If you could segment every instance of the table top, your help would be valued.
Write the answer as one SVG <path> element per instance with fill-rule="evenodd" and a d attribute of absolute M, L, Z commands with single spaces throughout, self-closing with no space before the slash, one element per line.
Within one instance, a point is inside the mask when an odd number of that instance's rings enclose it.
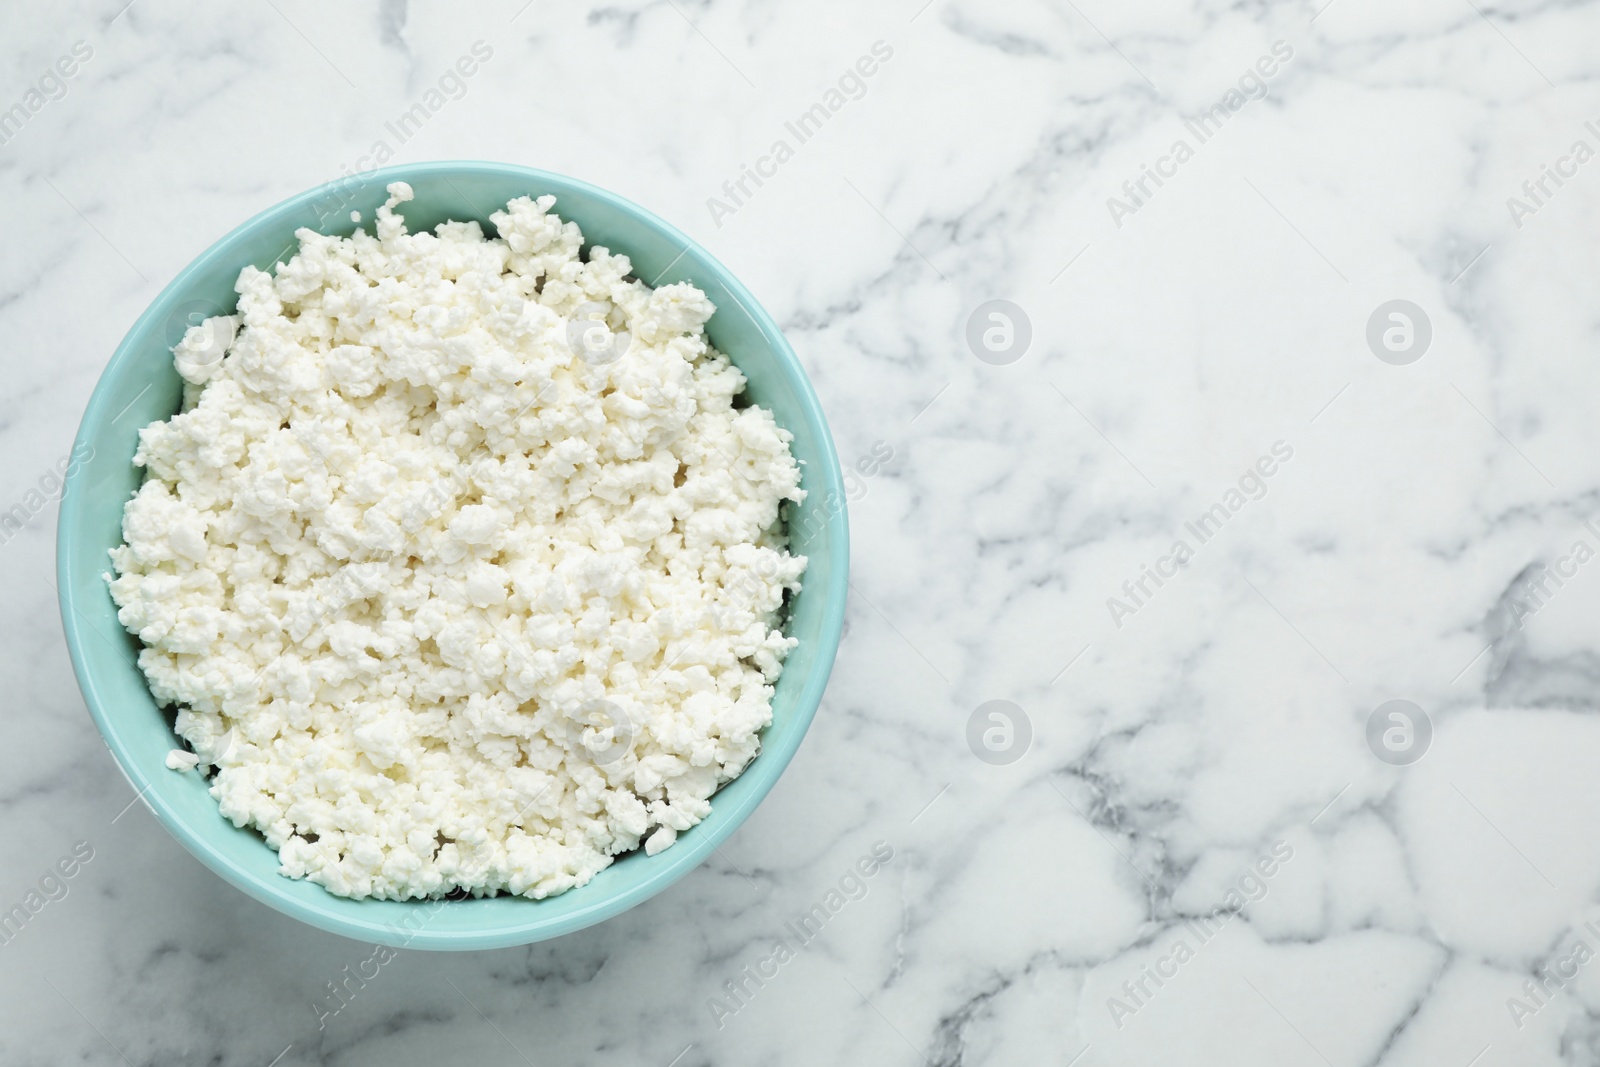
<path fill-rule="evenodd" d="M 577 6 L 513 0 L 445 10 L 394 0 L 345 6 L 282 0 L 222 7 L 108 0 L 0 12 L 0 337 L 0 513 L 0 661 L 11 697 L 0 758 L 0 916 L 24 909 L 0 942 L 0 1059 L 7 1063 L 287 1065 L 494 1062 L 633 1064 L 1573 1064 L 1592 1062 L 1600 932 L 1600 807 L 1584 800 L 1599 753 L 1600 466 L 1595 447 L 1600 112 L 1593 4 L 1487 8 L 1467 0 L 1388 6 L 1341 0 L 1133 9 L 1101 0 L 793 5 L 678 1 Z M 728 263 L 784 327 L 820 394 L 851 481 L 853 573 L 845 643 L 810 736 L 770 798 L 710 862 L 655 899 L 597 927 L 533 947 L 460 955 L 381 952 L 295 923 L 223 884 L 155 824 L 100 743 L 73 680 L 54 605 L 52 480 L 103 365 L 135 317 L 182 267 L 242 219 L 303 189 L 383 162 L 499 159 L 577 176 L 650 207 Z"/>

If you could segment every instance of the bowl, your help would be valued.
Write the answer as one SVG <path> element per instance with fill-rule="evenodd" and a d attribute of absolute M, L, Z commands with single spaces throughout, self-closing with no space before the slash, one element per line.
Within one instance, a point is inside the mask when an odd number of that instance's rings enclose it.
<path fill-rule="evenodd" d="M 79 429 L 59 511 L 57 565 L 59 601 L 71 660 L 90 713 L 119 766 L 165 828 L 215 873 L 257 900 L 320 929 L 373 943 L 436 950 L 484 949 L 535 942 L 587 927 L 639 904 L 692 871 L 751 814 L 789 764 L 818 708 L 840 640 L 847 592 L 848 537 L 841 469 L 821 407 L 796 356 L 772 319 L 726 268 L 675 228 L 631 202 L 581 181 L 520 166 L 487 162 L 430 162 L 385 168 L 331 182 L 273 206 L 225 236 L 179 274 L 132 326 L 97 383 Z M 169 350 L 189 324 L 236 307 L 235 279 L 246 264 L 265 269 L 293 254 L 299 227 L 346 235 L 357 229 L 352 210 L 370 223 L 392 180 L 410 182 L 416 198 L 398 208 L 413 232 L 450 220 L 477 220 L 492 236 L 489 214 L 517 196 L 555 195 L 557 214 L 579 224 L 587 241 L 629 255 L 638 277 L 654 285 L 688 280 L 706 292 L 718 309 L 707 325 L 708 337 L 748 376 L 748 394 L 791 432 L 807 498 L 788 512 L 793 549 L 811 557 L 801 590 L 792 600 L 787 631 L 799 640 L 778 682 L 762 750 L 741 775 L 714 795 L 709 816 L 659 854 L 628 853 L 582 887 L 539 901 L 514 896 L 436 901 L 356 900 L 335 896 L 318 884 L 279 875 L 277 855 L 255 830 L 237 828 L 223 817 L 199 774 L 165 769 L 165 756 L 182 745 L 172 726 L 172 710 L 158 707 L 135 663 L 140 643 L 120 627 L 105 579 L 109 550 L 121 543 L 121 509 L 143 479 L 132 461 L 139 428 L 177 412 L 182 388 Z"/>

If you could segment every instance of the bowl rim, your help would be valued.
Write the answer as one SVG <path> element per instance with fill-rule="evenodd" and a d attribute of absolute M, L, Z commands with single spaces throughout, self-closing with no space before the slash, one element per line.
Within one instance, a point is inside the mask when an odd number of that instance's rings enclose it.
<path fill-rule="evenodd" d="M 290 895 L 286 887 L 297 883 L 276 871 L 264 878 L 234 863 L 208 843 L 206 834 L 179 814 L 135 763 L 123 735 L 124 726 L 108 713 L 107 701 L 84 650 L 93 637 L 85 633 L 81 607 L 74 601 L 73 560 L 85 497 L 84 476 L 76 465 L 66 473 L 58 516 L 56 573 L 59 608 L 73 670 L 92 718 L 118 769 L 168 832 L 215 874 L 260 902 L 316 928 L 366 942 L 421 949 L 477 950 L 526 944 L 574 932 L 626 911 L 659 893 L 695 869 L 737 829 L 772 789 L 806 736 L 828 682 L 842 635 L 848 588 L 849 544 L 842 471 L 826 417 L 805 369 L 770 314 L 727 267 L 679 229 L 626 198 L 567 175 L 509 163 L 474 160 L 434 160 L 388 166 L 325 182 L 272 205 L 224 234 L 193 259 L 153 299 L 129 329 L 106 364 L 86 406 L 74 440 L 75 449 L 85 444 L 92 428 L 108 420 L 114 399 L 110 382 L 114 368 L 134 360 L 166 299 L 218 267 L 210 262 L 232 243 L 260 227 L 280 224 L 331 193 L 348 189 L 352 176 L 365 184 L 405 181 L 418 176 L 487 173 L 529 181 L 531 196 L 560 186 L 591 197 L 696 254 L 712 276 L 734 296 L 759 329 L 787 383 L 794 389 L 817 446 L 817 484 L 812 491 L 838 494 L 839 505 L 826 517 L 832 581 L 817 591 L 824 601 L 814 661 L 790 712 L 799 726 L 774 745 L 764 736 L 761 752 L 740 777 L 754 776 L 754 787 L 731 808 L 724 806 L 711 824 L 654 857 L 639 857 L 657 868 L 645 881 L 554 919 L 531 917 L 469 931 L 443 931 L 427 926 L 403 933 L 389 923 L 337 913 Z M 411 901 L 427 907 L 433 899 Z"/>

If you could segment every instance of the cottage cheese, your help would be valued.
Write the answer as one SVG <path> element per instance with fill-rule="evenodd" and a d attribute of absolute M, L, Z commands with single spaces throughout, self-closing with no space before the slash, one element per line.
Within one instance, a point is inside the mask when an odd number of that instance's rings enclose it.
<path fill-rule="evenodd" d="M 746 380 L 703 336 L 713 304 L 688 283 L 652 289 L 630 277 L 629 259 L 596 246 L 584 261 L 580 228 L 551 213 L 554 197 L 516 199 L 492 216 L 500 236 L 487 240 L 475 221 L 410 235 L 392 209 L 413 194 L 397 182 L 370 232 L 343 239 L 300 230 L 298 254 L 271 274 L 247 267 L 238 278 L 239 312 L 190 329 L 173 354 L 186 385 L 180 414 L 142 429 L 136 458 L 148 477 L 126 506 L 111 588 L 122 624 L 145 644 L 138 661 L 158 702 L 177 706 L 176 729 L 204 767 L 223 816 L 264 833 L 288 876 L 313 880 L 342 896 L 406 899 L 463 891 L 545 897 L 585 883 L 622 852 L 658 852 L 708 814 L 710 796 L 755 758 L 790 639 L 778 629 L 785 592 L 798 590 L 806 560 L 787 551 L 778 508 L 803 497 L 788 435 L 765 409 L 734 404 Z"/>

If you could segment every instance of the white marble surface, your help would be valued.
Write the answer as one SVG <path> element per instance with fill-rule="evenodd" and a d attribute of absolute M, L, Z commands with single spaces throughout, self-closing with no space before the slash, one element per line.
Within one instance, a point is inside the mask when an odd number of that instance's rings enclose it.
<path fill-rule="evenodd" d="M 854 589 L 845 644 L 817 723 L 778 789 L 712 862 L 648 904 L 594 929 L 528 948 L 455 956 L 403 952 L 319 1028 L 314 1002 L 371 947 L 314 932 L 244 897 L 204 869 L 135 805 L 86 715 L 69 667 L 50 586 L 54 504 L 1 548 L 0 658 L 9 697 L 0 758 L 0 911 L 18 903 L 79 840 L 94 856 L 0 953 L 0 1063 L 259 1065 L 520 1062 L 543 1064 L 1012 1064 L 1535 1065 L 1600 1063 L 1600 1009 L 1599 925 L 1600 562 L 1534 600 L 1519 585 L 1566 557 L 1600 507 L 1596 447 L 1600 162 L 1589 161 L 1515 219 L 1506 201 L 1600 126 L 1595 4 L 1436 0 L 1124 5 L 1102 0 L 899 0 L 872 5 L 751 2 L 415 4 L 108 2 L 0 11 L 0 107 L 10 107 L 80 40 L 94 55 L 0 149 L 1 509 L 22 501 L 66 449 L 105 359 L 141 309 L 188 260 L 247 215 L 358 164 L 385 137 L 396 161 L 487 157 L 560 170 L 614 189 L 673 220 L 735 269 L 783 324 L 814 379 L 847 462 L 885 441 L 895 454 L 852 506 Z M 731 1015 L 709 1004 L 880 840 L 895 856 L 810 944 Z M 880 39 L 894 55 L 734 213 L 714 220 L 707 204 Z M 1380 762 L 1365 740 L 1369 713 L 1390 698 L 1414 700 L 1432 720 L 1432 747 L 1408 767 Z M 1000 297 L 1026 309 L 1032 346 L 1008 367 L 979 362 L 963 338 L 973 308 Z M 1391 298 L 1420 305 L 1434 336 L 1419 362 L 1390 366 L 1367 348 L 1367 318 Z M 985 700 L 1015 701 L 1033 733 L 1020 760 L 992 766 L 968 750 L 967 719 Z M 494 56 L 403 145 L 384 130 L 480 39 Z M 1184 530 L 1280 440 L 1294 453 L 1205 545 Z M 1293 56 L 1203 144 L 1186 127 L 1278 41 Z M 1106 602 L 1182 538 L 1192 560 L 1116 626 Z M 1114 220 L 1106 202 L 1185 139 L 1194 151 L 1136 211 Z M 1193 926 L 1241 885 L 1259 898 L 1203 936 Z M 1545 966 L 1577 975 L 1533 997 L 1523 984 Z M 1257 881 L 1248 870 L 1276 846 L 1293 855 Z"/>

